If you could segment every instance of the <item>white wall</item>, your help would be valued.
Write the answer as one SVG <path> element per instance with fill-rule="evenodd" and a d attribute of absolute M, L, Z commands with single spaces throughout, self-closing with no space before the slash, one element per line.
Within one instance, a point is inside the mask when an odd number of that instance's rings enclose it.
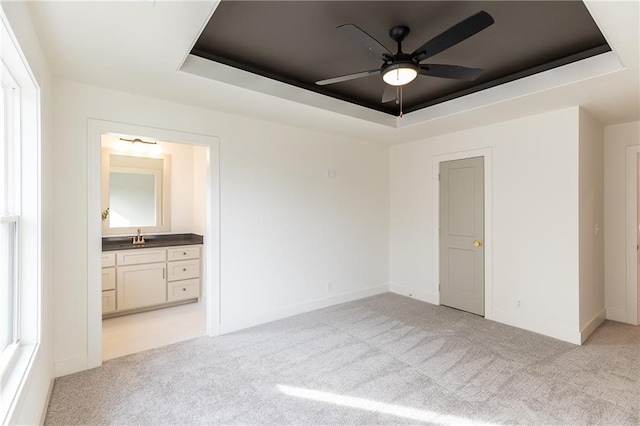
<path fill-rule="evenodd" d="M 640 145 L 640 121 L 604 127 L 604 145 L 605 201 L 604 205 L 605 223 L 605 289 L 606 315 L 608 319 L 624 322 L 627 322 L 627 254 L 626 243 L 627 239 L 626 220 L 626 147 Z"/>
<path fill-rule="evenodd" d="M 369 288 L 387 285 L 388 241 L 388 149 L 365 143 L 289 129 L 262 132 L 254 126 L 245 126 L 238 135 L 242 143 L 222 143 L 221 187 L 223 259 L 222 281 L 229 285 L 224 287 L 225 300 L 220 307 L 224 324 L 228 321 L 243 323 L 247 312 L 265 314 L 276 306 L 293 306 L 305 300 L 309 301 Z M 327 169 L 335 170 L 335 178 L 327 178 Z M 333 291 L 327 292 L 328 281 L 332 281 Z"/>
<path fill-rule="evenodd" d="M 185 144 L 167 143 L 162 143 L 163 153 L 171 154 L 171 233 L 191 233 L 195 232 L 194 219 L 197 213 L 194 209 L 196 194 L 194 186 L 194 173 L 196 172 L 194 162 L 194 153 L 196 148 L 201 150 L 205 148 Z M 204 212 L 200 211 L 202 217 L 199 221 L 204 222 Z M 198 171 L 201 176 L 204 172 Z M 199 163 L 202 167 L 206 164 Z M 201 185 L 207 182 L 203 180 Z"/>
<path fill-rule="evenodd" d="M 492 192 L 492 235 L 486 235 L 486 250 L 492 253 L 492 276 L 486 284 L 493 292 L 488 318 L 580 344 L 578 307 L 578 107 L 553 112 L 395 146 L 391 150 L 391 200 L 390 283 L 392 291 L 432 301 L 438 301 L 436 262 L 431 261 L 438 255 L 434 250 L 437 233 L 434 209 L 436 185 L 434 170 L 434 156 L 483 149 L 490 151 L 493 181 L 487 182 Z M 523 299 L 523 308 L 516 309 L 516 299 Z"/>
<path fill-rule="evenodd" d="M 579 311 L 581 338 L 583 342 L 605 318 L 604 275 L 604 195 L 604 151 L 603 147 L 604 133 L 603 127 L 584 110 L 580 108 L 579 119 L 579 267 L 579 275 L 580 287 L 579 291 L 580 313 Z"/>
<path fill-rule="evenodd" d="M 338 302 L 386 291 L 388 276 L 388 240 L 389 182 L 388 147 L 330 135 L 226 114 L 56 79 L 54 86 L 56 152 L 54 170 L 55 187 L 54 200 L 55 285 L 54 314 L 56 375 L 66 374 L 87 368 L 87 287 L 87 249 L 76 241 L 87 241 L 87 171 L 96 165 L 87 164 L 87 118 L 92 118 L 220 137 L 221 330 L 227 331 Z M 327 178 L 327 169 L 337 170 L 335 179 Z M 333 290 L 327 291 L 327 281 L 333 281 Z"/>
<path fill-rule="evenodd" d="M 42 286 L 40 296 L 40 342 L 35 356 L 32 360 L 27 374 L 23 379 L 23 385 L 15 402 L 15 407 L 11 416 L 8 420 L 8 424 L 35 424 L 42 421 L 50 387 L 53 379 L 53 313 L 52 298 L 53 291 L 52 268 L 53 255 L 52 246 L 52 190 L 53 186 L 52 161 L 53 148 L 52 137 L 52 96 L 53 90 L 50 70 L 25 3 L 21 2 L 3 2 L 2 7 L 35 78 L 40 88 L 41 115 L 40 148 L 40 181 L 41 249 L 40 253 L 32 253 L 32 262 L 39 257 L 42 279 Z"/>

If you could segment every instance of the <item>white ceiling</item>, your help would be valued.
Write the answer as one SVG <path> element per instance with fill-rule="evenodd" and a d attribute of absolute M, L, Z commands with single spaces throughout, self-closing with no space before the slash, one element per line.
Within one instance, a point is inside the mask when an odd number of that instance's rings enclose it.
<path fill-rule="evenodd" d="M 33 2 L 28 4 L 55 77 L 240 115 L 279 122 L 377 142 L 398 143 L 580 104 L 604 125 L 640 120 L 640 1 L 628 1 L 586 1 L 586 5 L 614 52 L 583 61 L 407 115 L 399 119 L 301 89 L 191 57 L 188 52 L 217 5 L 217 1 L 53 2 Z"/>

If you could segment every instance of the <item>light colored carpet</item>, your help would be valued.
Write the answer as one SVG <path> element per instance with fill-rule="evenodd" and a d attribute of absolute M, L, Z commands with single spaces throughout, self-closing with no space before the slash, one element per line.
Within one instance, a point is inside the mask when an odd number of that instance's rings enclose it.
<path fill-rule="evenodd" d="M 449 425 L 468 424 L 640 424 L 640 327 L 606 321 L 582 347 L 482 319 L 476 316 L 389 293 L 305 314 L 215 338 L 204 337 L 108 361 L 102 367 L 56 379 L 46 419 L 47 425 L 96 424 L 431 424 Z"/>

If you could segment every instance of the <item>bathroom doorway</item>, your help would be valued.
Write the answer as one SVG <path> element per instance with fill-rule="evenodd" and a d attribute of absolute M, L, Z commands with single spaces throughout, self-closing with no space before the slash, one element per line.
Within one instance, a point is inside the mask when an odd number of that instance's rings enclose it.
<path fill-rule="evenodd" d="M 101 139 L 101 210 L 103 246 L 102 251 L 102 357 L 102 361 L 206 335 L 206 304 L 202 289 L 202 254 L 207 240 L 205 206 L 208 148 L 200 145 L 167 142 L 149 138 L 144 135 L 103 134 Z"/>
<path fill-rule="evenodd" d="M 219 190 L 218 165 L 219 142 L 218 137 L 89 119 L 88 159 L 90 166 L 88 181 L 88 211 L 96 214 L 89 217 L 88 266 L 88 368 L 99 366 L 104 360 L 205 335 L 218 335 L 219 311 L 219 228 Z M 139 239 L 145 244 L 130 247 L 138 236 L 130 231 L 137 228 L 137 223 L 128 223 L 127 232 L 104 232 L 106 220 L 117 212 L 105 207 L 102 183 L 104 179 L 103 150 L 124 156 L 115 163 L 121 168 L 145 169 L 146 165 L 126 163 L 139 158 L 168 158 L 170 165 L 169 195 L 156 195 L 150 199 L 171 198 L 170 207 L 159 216 L 161 222 L 147 225 L 148 233 L 142 225 Z M 116 275 L 116 288 L 105 291 L 100 276 L 105 265 Z M 116 300 L 115 311 L 103 317 L 103 295 L 111 295 Z M 122 287 L 129 277 L 141 276 L 144 290 L 136 286 Z M 166 287 L 163 291 L 152 279 L 154 273 L 161 273 Z M 103 252 L 103 233 L 113 245 L 111 253 Z M 177 242 L 176 238 L 186 236 L 200 237 L 200 241 Z M 132 265 L 130 258 L 163 255 L 162 259 L 155 256 Z M 115 228 L 123 226 L 123 218 L 111 222 Z M 104 263 L 104 254 L 115 259 L 114 264 Z M 138 184 L 128 183 L 123 187 L 134 187 Z M 155 182 L 162 182 L 162 177 L 156 177 Z M 101 220 L 97 219 L 97 212 L 101 212 Z M 134 196 L 138 201 L 144 196 Z M 161 225 L 156 230 L 153 225 Z"/>

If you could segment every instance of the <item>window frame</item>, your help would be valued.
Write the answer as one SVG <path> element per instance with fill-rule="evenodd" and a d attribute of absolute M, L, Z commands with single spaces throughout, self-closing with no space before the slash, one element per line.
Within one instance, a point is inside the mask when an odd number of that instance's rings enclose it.
<path fill-rule="evenodd" d="M 21 142 L 20 121 L 21 113 L 20 88 L 3 58 L 0 67 L 0 83 L 2 87 L 2 107 L 1 125 L 3 141 L 0 147 L 0 157 L 2 161 L 2 176 L 0 176 L 0 224 L 14 223 L 13 239 L 12 292 L 12 308 L 13 312 L 11 342 L 5 347 L 0 349 L 0 385 L 5 386 L 5 380 L 17 355 L 20 342 L 21 326 L 21 311 L 20 252 L 20 228 L 21 158 L 20 154 Z"/>
<path fill-rule="evenodd" d="M 15 142 L 10 164 L 17 179 L 13 196 L 15 204 L 7 216 L 17 216 L 16 274 L 19 281 L 16 307 L 18 314 L 15 343 L 2 358 L 5 362 L 0 379 L 0 424 L 16 423 L 17 408 L 23 403 L 35 371 L 35 365 L 42 350 L 42 257 L 42 175 L 41 142 L 42 133 L 41 91 L 37 81 L 10 25 L 2 4 L 0 4 L 0 69 L 4 82 L 11 76 L 15 82 L 14 101 L 13 109 L 20 112 L 10 119 L 15 124 L 12 136 Z"/>

